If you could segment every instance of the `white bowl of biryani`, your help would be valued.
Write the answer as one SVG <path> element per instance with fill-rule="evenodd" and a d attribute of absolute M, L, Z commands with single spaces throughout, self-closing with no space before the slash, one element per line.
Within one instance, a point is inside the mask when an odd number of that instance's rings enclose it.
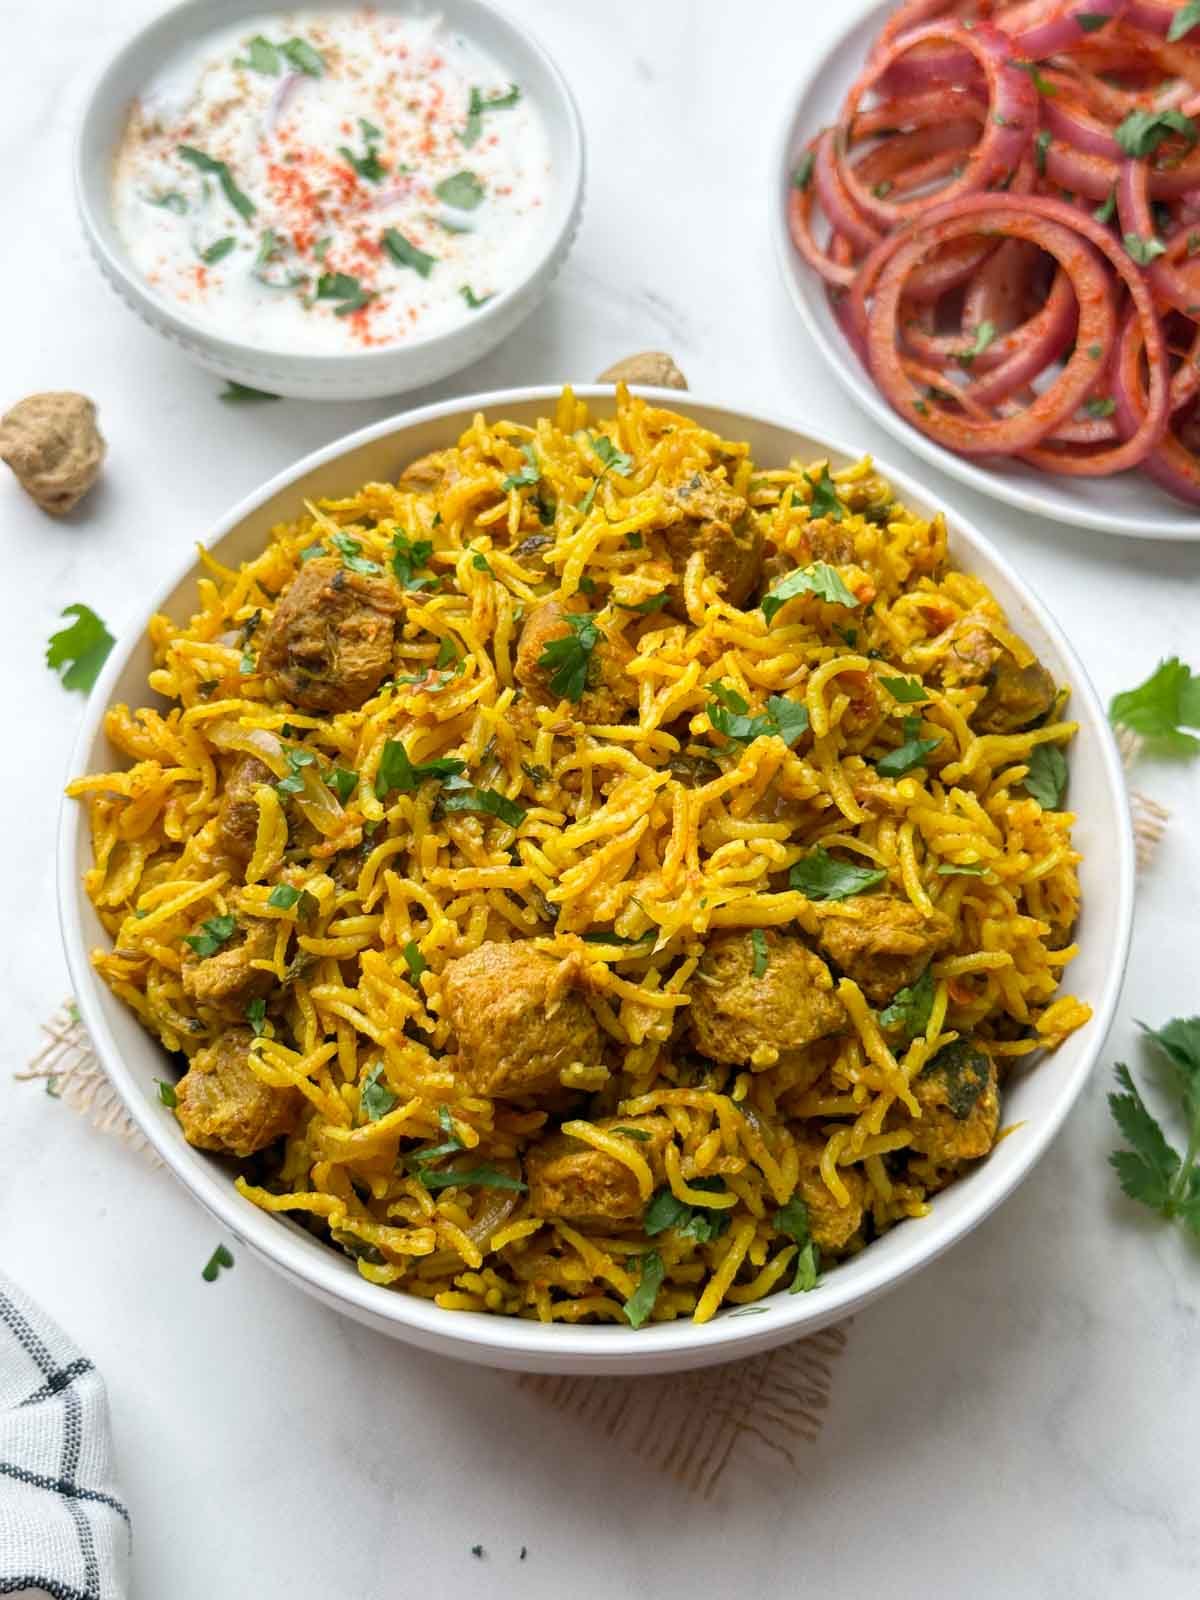
<path fill-rule="evenodd" d="M 520 1369 L 623 1374 L 705 1366 L 795 1340 L 860 1308 L 966 1235 L 1027 1175 L 1070 1111 L 1101 1048 L 1119 992 L 1132 921 L 1133 849 L 1122 772 L 1102 707 L 1059 626 L 982 534 L 915 482 L 797 425 L 668 392 L 517 390 L 429 407 L 367 428 L 310 456 L 234 508 L 108 663 L 88 706 L 61 826 L 58 887 L 67 953 L 84 1022 L 119 1093 L 165 1162 L 229 1233 L 309 1292 L 380 1331 L 463 1360 Z"/>
<path fill-rule="evenodd" d="M 75 174 L 79 211 L 95 259 L 126 305 L 204 366 L 238 383 L 277 395 L 328 400 L 379 397 L 427 384 L 484 356 L 536 308 L 565 259 L 578 226 L 584 188 L 584 142 L 579 113 L 560 71 L 530 34 L 482 0 L 386 0 L 370 9 L 351 0 L 273 11 L 250 0 L 185 0 L 134 34 L 103 68 L 85 106 L 76 141 Z"/>

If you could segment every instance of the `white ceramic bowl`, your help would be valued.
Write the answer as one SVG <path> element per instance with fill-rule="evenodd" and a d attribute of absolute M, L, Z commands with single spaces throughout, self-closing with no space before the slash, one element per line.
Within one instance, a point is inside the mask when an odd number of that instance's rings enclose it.
<path fill-rule="evenodd" d="M 772 159 L 771 229 L 785 286 L 810 336 L 840 383 L 869 415 L 916 454 L 982 494 L 1055 521 L 1130 537 L 1200 540 L 1200 513 L 1174 498 L 1139 471 L 1095 479 L 1052 476 L 1017 460 L 983 463 L 942 448 L 896 412 L 872 382 L 835 320 L 824 284 L 800 256 L 790 240 L 786 212 L 791 175 L 806 144 L 816 131 L 836 121 L 847 90 L 863 69 L 872 43 L 895 8 L 895 0 L 880 0 L 865 11 L 859 4 L 848 8 L 851 16 L 822 52 L 806 61 Z"/>
<path fill-rule="evenodd" d="M 1083 856 L 1080 955 L 1069 969 L 1070 988 L 1094 1007 L 1094 1019 L 1049 1058 L 1009 1085 L 1003 1119 L 1021 1125 L 966 1177 L 935 1198 L 929 1217 L 899 1225 L 852 1260 L 830 1271 L 814 1293 L 775 1296 L 753 1312 L 727 1310 L 705 1327 L 679 1321 L 641 1329 L 559 1325 L 440 1310 L 431 1302 L 370 1285 L 348 1261 L 290 1222 L 264 1213 L 237 1195 L 227 1166 L 186 1144 L 176 1122 L 159 1103 L 154 1080 L 165 1075 L 162 1050 L 92 971 L 87 952 L 106 938 L 81 885 L 81 875 L 91 860 L 84 808 L 64 801 L 59 840 L 59 903 L 66 950 L 83 1021 L 121 1097 L 164 1161 L 228 1231 L 308 1292 L 376 1329 L 438 1352 L 481 1364 L 527 1370 L 627 1374 L 700 1367 L 752 1354 L 814 1331 L 866 1304 L 966 1235 L 1026 1176 L 1071 1109 L 1103 1044 L 1120 988 L 1131 928 L 1134 858 L 1123 773 L 1102 706 L 1063 633 L 1009 565 L 974 527 L 949 510 L 950 547 L 959 564 L 984 579 L 1058 680 L 1073 688 L 1072 710 L 1083 726 L 1072 748 L 1070 799 Z M 298 514 L 303 499 L 345 494 L 367 481 L 390 481 L 412 459 L 453 442 L 478 410 L 528 423 L 551 410 L 557 390 L 525 388 L 442 403 L 370 426 L 305 458 L 238 505 L 210 531 L 205 542 L 222 562 L 232 566 L 260 551 L 273 524 Z M 647 392 L 728 437 L 748 440 L 759 463 L 828 456 L 842 465 L 858 453 L 784 420 L 744 414 L 675 391 Z M 91 697 L 73 757 L 72 774 L 109 770 L 124 763 L 103 734 L 102 715 L 110 702 L 146 703 L 150 650 L 143 632 L 118 642 Z M 183 619 L 194 611 L 195 564 L 190 560 L 173 585 L 146 605 Z M 881 461 L 880 468 L 906 503 L 930 515 L 941 503 L 921 486 Z M 589 386 L 576 390 L 582 397 L 611 396 L 611 388 Z"/>
<path fill-rule="evenodd" d="M 129 260 L 114 224 L 111 205 L 112 166 L 131 103 L 167 57 L 192 41 L 270 9 L 260 0 L 183 0 L 132 36 L 104 66 L 88 94 L 75 141 L 75 192 L 87 242 L 104 276 L 131 310 L 200 364 L 221 376 L 271 393 L 310 400 L 355 400 L 398 394 L 432 382 L 477 361 L 517 328 L 542 300 L 566 258 L 578 228 L 584 193 L 584 137 L 578 110 L 562 73 L 531 35 L 484 0 L 375 0 L 376 11 L 417 15 L 437 14 L 503 63 L 544 117 L 555 166 L 554 183 L 538 249 L 521 280 L 503 291 L 459 327 L 389 347 L 341 353 L 303 353 L 252 346 L 214 333 L 201 321 L 156 295 Z M 323 10 L 360 10 L 363 0 L 321 0 Z"/>

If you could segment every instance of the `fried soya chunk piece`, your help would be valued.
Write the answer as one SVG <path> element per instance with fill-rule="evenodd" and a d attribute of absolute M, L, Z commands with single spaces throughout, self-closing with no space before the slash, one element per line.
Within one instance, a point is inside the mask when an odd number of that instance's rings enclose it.
<path fill-rule="evenodd" d="M 258 662 L 260 670 L 275 674 L 289 702 L 309 710 L 338 712 L 357 708 L 374 692 L 392 667 L 395 618 L 401 608 L 400 592 L 388 577 L 349 572 L 337 558 L 318 557 L 309 561 L 282 594 L 262 642 Z"/>
<path fill-rule="evenodd" d="M 404 469 L 397 482 L 397 487 L 401 492 L 420 493 L 429 493 L 445 487 L 458 477 L 457 468 L 452 464 L 456 451 L 452 449 L 433 452 L 417 459 Z"/>
<path fill-rule="evenodd" d="M 592 620 L 600 635 L 587 661 L 587 686 L 576 704 L 579 720 L 599 724 L 618 724 L 638 700 L 637 687 L 624 669 L 634 653 L 619 634 L 609 634 L 593 616 Z M 567 638 L 572 631 L 567 615 L 582 615 L 586 609 L 577 599 L 566 605 L 553 598 L 536 605 L 524 620 L 513 674 L 534 699 L 547 706 L 556 706 L 563 697 L 550 686 L 557 668 L 540 664 L 542 656 L 551 643 Z"/>
<path fill-rule="evenodd" d="M 959 1038 L 944 1047 L 926 1063 L 912 1085 L 923 1115 L 913 1122 L 913 1149 L 942 1165 L 980 1158 L 989 1152 L 995 1141 L 999 1120 L 999 1096 L 996 1066 L 987 1052 L 969 1038 Z"/>
<path fill-rule="evenodd" d="M 987 691 L 969 720 L 976 732 L 987 734 L 1011 734 L 1030 727 L 1051 710 L 1057 700 L 1057 687 L 1050 672 L 1036 659 L 1021 667 L 1012 654 L 983 628 L 969 628 L 952 643 L 945 675 L 960 683 L 985 683 Z"/>
<path fill-rule="evenodd" d="M 274 784 L 275 775 L 267 765 L 255 756 L 243 755 L 235 761 L 225 782 L 218 814 L 217 837 L 220 848 L 227 854 L 244 864 L 253 853 L 258 827 L 258 808 L 254 793 L 260 786 Z"/>
<path fill-rule="evenodd" d="M 691 1003 L 687 1013 L 696 1050 L 713 1060 L 762 1069 L 824 1037 L 845 1030 L 846 1011 L 833 990 L 833 982 L 826 964 L 798 938 L 766 929 L 760 946 L 747 930 L 726 930 L 709 939 L 690 989 Z M 767 952 L 764 967 L 761 951 Z"/>
<path fill-rule="evenodd" d="M 198 1148 L 218 1151 L 246 1158 L 296 1129 L 304 1104 L 304 1098 L 294 1087 L 276 1088 L 259 1080 L 248 1061 L 255 1036 L 249 1028 L 227 1028 L 215 1043 L 197 1052 L 176 1088 L 176 1114 L 187 1141 Z"/>
<path fill-rule="evenodd" d="M 559 1090 L 561 1073 L 569 1067 L 594 1068 L 601 1064 L 601 1031 L 578 987 L 581 964 L 576 957 L 559 961 L 533 948 L 531 940 L 487 943 L 447 965 L 441 978 L 441 1009 L 457 1039 L 459 1073 L 474 1093 L 502 1099 L 515 1099 Z"/>
<path fill-rule="evenodd" d="M 184 958 L 181 975 L 184 992 L 200 1006 L 212 1008 L 224 1015 L 241 1018 L 250 1000 L 265 997 L 275 985 L 276 979 L 272 972 L 253 966 L 252 961 L 270 959 L 275 945 L 274 925 L 264 921 L 249 921 L 245 925 L 239 942 L 203 959 L 191 953 Z"/>
<path fill-rule="evenodd" d="M 854 538 L 846 528 L 828 518 L 815 518 L 806 524 L 802 531 L 795 560 L 799 566 L 820 562 L 833 566 L 842 566 L 854 563 L 856 555 Z"/>
<path fill-rule="evenodd" d="M 684 610 L 683 578 L 688 561 L 696 550 L 703 554 L 707 572 L 719 580 L 724 600 L 741 607 L 758 586 L 762 567 L 762 538 L 751 517 L 746 500 L 717 475 L 699 470 L 682 484 L 666 488 L 667 521 L 653 533 L 653 542 L 661 542 L 677 576 L 669 591 L 675 607 Z"/>
<path fill-rule="evenodd" d="M 525 1157 L 525 1174 L 529 1187 L 531 1210 L 538 1216 L 557 1217 L 583 1225 L 599 1226 L 636 1220 L 646 1208 L 632 1170 L 614 1157 L 567 1134 L 553 1134 L 531 1146 Z M 595 1127 L 630 1140 L 630 1148 L 647 1161 L 657 1184 L 664 1180 L 663 1154 L 673 1135 L 672 1124 L 663 1116 L 603 1118 Z"/>
<path fill-rule="evenodd" d="M 905 898 L 886 894 L 852 896 L 829 905 L 822 922 L 818 941 L 822 950 L 841 972 L 859 986 L 867 1000 L 874 1006 L 886 1005 L 899 990 L 917 981 L 933 954 L 950 937 L 951 925 L 942 913 L 927 915 Z"/>
<path fill-rule="evenodd" d="M 823 1142 L 810 1136 L 801 1135 L 797 1139 L 799 1174 L 796 1193 L 807 1207 L 811 1237 L 821 1251 L 838 1252 L 844 1248 L 861 1226 L 867 1187 L 857 1166 L 838 1167 L 838 1174 L 848 1193 L 848 1203 L 840 1204 L 825 1183 L 820 1171 Z"/>

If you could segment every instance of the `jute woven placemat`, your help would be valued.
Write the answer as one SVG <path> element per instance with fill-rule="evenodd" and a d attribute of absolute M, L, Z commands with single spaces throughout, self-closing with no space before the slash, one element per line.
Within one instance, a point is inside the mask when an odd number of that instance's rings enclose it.
<path fill-rule="evenodd" d="M 709 1499 L 732 1464 L 757 1452 L 793 1472 L 800 1471 L 799 1447 L 818 1440 L 831 1399 L 836 1362 L 847 1345 L 848 1322 L 760 1356 L 691 1373 L 644 1378 L 568 1378 L 526 1375 L 514 1382 L 553 1409 L 587 1425 L 601 1438 L 654 1466 L 692 1494 Z M 73 1002 L 67 1000 L 43 1027 L 44 1042 L 18 1079 L 43 1082 L 47 1092 L 156 1166 L 162 1164 L 125 1108 L 96 1055 Z M 600 376 L 604 382 L 619 379 L 685 389 L 687 383 L 670 357 L 660 352 L 648 352 L 622 360 Z M 1148 868 L 1170 815 L 1150 797 L 1134 789 L 1130 795 L 1139 870 Z M 1136 759 L 1142 744 L 1133 734 L 1119 738 L 1126 768 Z"/>

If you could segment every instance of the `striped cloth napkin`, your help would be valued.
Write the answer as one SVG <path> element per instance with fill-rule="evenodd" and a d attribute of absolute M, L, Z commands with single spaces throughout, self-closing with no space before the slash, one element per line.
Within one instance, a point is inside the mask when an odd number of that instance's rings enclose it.
<path fill-rule="evenodd" d="M 127 1593 L 130 1547 L 129 1515 L 115 1487 L 107 1402 L 103 1381 L 93 1366 L 40 1309 L 0 1273 L 0 1595 L 52 1596 L 54 1600 L 121 1600 Z"/>

